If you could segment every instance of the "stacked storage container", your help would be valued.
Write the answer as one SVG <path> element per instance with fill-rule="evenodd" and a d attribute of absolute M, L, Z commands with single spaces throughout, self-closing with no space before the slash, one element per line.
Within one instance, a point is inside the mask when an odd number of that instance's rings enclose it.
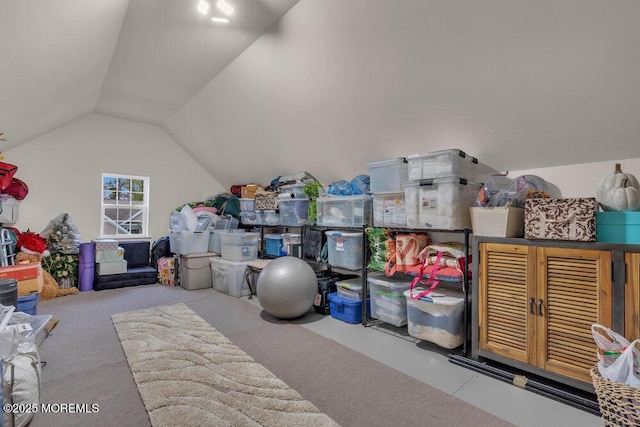
<path fill-rule="evenodd" d="M 240 198 L 240 216 L 242 224 L 249 225 L 280 225 L 280 217 L 278 211 L 274 210 L 255 210 L 255 198 L 250 198 Z"/>
<path fill-rule="evenodd" d="M 302 226 L 307 223 L 308 215 L 309 199 L 304 192 L 304 184 L 302 183 L 280 186 L 279 202 L 280 222 L 281 225 L 290 226 Z"/>
<path fill-rule="evenodd" d="M 370 179 L 370 190 L 373 195 L 373 225 L 376 227 L 401 227 L 403 228 L 407 226 L 405 201 L 405 195 L 403 185 L 407 181 L 408 166 L 405 158 L 396 158 L 375 162 L 368 164 Z"/>
<path fill-rule="evenodd" d="M 124 249 L 120 247 L 117 240 L 113 239 L 99 239 L 91 241 L 95 246 L 95 260 L 96 264 L 95 269 L 98 275 L 122 274 L 127 272 L 127 262 L 124 258 Z"/>
<path fill-rule="evenodd" d="M 409 181 L 404 184 L 404 188 L 407 218 L 407 227 L 412 228 L 439 229 L 448 230 L 471 228 L 470 207 L 472 207 L 482 185 L 475 183 L 478 160 L 457 149 L 451 149 L 431 152 L 423 155 L 411 155 L 407 157 Z"/>

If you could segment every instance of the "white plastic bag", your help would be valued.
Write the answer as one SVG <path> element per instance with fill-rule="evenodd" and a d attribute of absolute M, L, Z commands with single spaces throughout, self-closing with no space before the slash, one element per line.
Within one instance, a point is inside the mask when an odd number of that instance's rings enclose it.
<path fill-rule="evenodd" d="M 630 342 L 626 338 L 607 327 L 599 324 L 592 324 L 592 334 L 595 341 L 599 348 L 598 354 L 599 366 L 606 367 L 610 366 L 622 353 L 626 348 L 630 346 Z"/>
<path fill-rule="evenodd" d="M 640 388 L 640 351 L 638 346 L 640 345 L 640 339 L 632 342 L 611 365 L 605 367 L 599 363 L 598 366 L 600 373 L 604 378 L 629 385 L 633 387 Z"/>

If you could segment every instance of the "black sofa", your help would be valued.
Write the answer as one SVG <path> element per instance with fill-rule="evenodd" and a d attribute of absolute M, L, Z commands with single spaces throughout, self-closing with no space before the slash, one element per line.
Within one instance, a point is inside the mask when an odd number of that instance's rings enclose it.
<path fill-rule="evenodd" d="M 98 275 L 97 268 L 94 274 L 94 278 L 93 289 L 97 291 L 101 290 L 151 284 L 157 283 L 157 269 L 150 263 L 150 242 L 146 241 L 129 241 L 127 242 L 120 242 L 118 245 L 124 249 L 124 257 L 127 262 L 127 272 L 122 274 Z"/>

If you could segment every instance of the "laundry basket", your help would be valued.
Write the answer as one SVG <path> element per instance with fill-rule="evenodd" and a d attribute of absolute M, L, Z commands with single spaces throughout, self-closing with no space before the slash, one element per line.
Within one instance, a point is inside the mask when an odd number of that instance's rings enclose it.
<path fill-rule="evenodd" d="M 596 392 L 602 419 L 605 426 L 636 426 L 640 425 L 640 388 L 635 387 L 622 383 L 605 379 L 600 373 L 596 364 L 590 371 L 594 387 Z"/>

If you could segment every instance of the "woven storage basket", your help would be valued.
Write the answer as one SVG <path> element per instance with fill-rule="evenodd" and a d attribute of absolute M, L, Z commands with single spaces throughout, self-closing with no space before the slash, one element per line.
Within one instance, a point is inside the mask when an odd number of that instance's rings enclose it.
<path fill-rule="evenodd" d="M 608 380 L 602 377 L 596 364 L 590 371 L 594 387 L 596 392 L 602 418 L 604 422 L 605 426 L 640 426 L 640 388 L 633 387 L 627 384 Z"/>

